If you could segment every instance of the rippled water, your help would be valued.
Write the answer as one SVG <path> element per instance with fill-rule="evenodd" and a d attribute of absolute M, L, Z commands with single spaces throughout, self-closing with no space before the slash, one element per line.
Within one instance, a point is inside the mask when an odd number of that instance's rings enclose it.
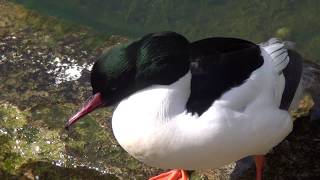
<path fill-rule="evenodd" d="M 293 0 L 272 0 L 268 1 L 254 0 L 241 0 L 237 1 L 227 0 L 203 0 L 199 1 L 187 0 L 180 1 L 160 0 L 151 1 L 143 0 L 118 0 L 105 1 L 95 0 L 90 2 L 78 0 L 54 1 L 46 0 L 31 0 L 27 1 L 19 0 L 15 0 L 30 8 L 38 10 L 44 13 L 63 18 L 79 23 L 88 25 L 106 33 L 133 36 L 140 36 L 146 33 L 156 31 L 171 30 L 179 32 L 192 39 L 211 36 L 233 36 L 243 38 L 257 42 L 264 41 L 272 36 L 278 36 L 298 43 L 298 47 L 303 51 L 306 56 L 312 59 L 319 59 L 320 53 L 317 49 L 320 49 L 320 25 L 319 20 L 320 2 L 315 0 L 307 0 L 303 1 Z"/>

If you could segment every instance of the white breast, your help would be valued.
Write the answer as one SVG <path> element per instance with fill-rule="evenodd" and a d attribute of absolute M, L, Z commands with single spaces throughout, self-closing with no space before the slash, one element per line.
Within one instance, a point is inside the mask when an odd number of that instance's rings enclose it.
<path fill-rule="evenodd" d="M 248 80 L 242 85 L 232 89 L 226 93 L 218 100 L 216 100 L 208 110 L 200 116 L 188 114 L 185 110 L 185 105 L 190 93 L 190 86 L 191 76 L 190 72 L 176 82 L 168 86 L 153 86 L 135 93 L 126 99 L 120 102 L 113 115 L 112 123 L 114 134 L 120 145 L 128 152 L 136 158 L 143 162 L 152 166 L 164 168 L 201 169 L 218 167 L 239 159 L 248 155 L 261 154 L 267 153 L 270 149 L 279 143 L 292 130 L 292 122 L 289 114 L 285 111 L 278 109 L 284 85 L 284 79 L 274 69 L 270 61 L 266 60 L 263 66 L 253 72 Z"/>

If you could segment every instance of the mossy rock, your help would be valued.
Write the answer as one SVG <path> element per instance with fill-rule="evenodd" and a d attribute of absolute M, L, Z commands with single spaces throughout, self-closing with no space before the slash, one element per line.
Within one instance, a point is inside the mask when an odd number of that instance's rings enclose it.
<path fill-rule="evenodd" d="M 115 176 L 111 174 L 102 174 L 99 172 L 93 169 L 89 169 L 84 167 L 68 168 L 56 166 L 49 162 L 41 161 L 36 161 L 32 162 L 29 162 L 21 166 L 18 171 L 19 172 L 17 176 L 10 175 L 6 175 L 11 178 L 14 177 L 21 179 L 38 179 L 55 180 L 59 179 L 60 180 L 70 180 L 74 179 L 81 180 L 93 179 L 100 180 L 117 180 L 119 179 Z"/>
<path fill-rule="evenodd" d="M 275 35 L 277 37 L 283 39 L 288 39 L 289 35 L 290 37 L 291 30 L 287 27 L 282 27 L 278 29 L 277 28 Z"/>

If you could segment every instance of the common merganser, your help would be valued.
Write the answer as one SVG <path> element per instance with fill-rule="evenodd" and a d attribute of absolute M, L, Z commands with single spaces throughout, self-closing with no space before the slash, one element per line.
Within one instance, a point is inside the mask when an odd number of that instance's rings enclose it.
<path fill-rule="evenodd" d="M 293 51 L 288 50 L 283 42 L 277 39 L 271 39 L 267 42 L 258 45 L 248 41 L 234 38 L 210 38 L 197 41 L 191 43 L 183 36 L 174 32 L 162 32 L 149 34 L 133 42 L 114 48 L 99 58 L 94 65 L 91 74 L 91 82 L 93 90 L 93 97 L 82 109 L 69 119 L 65 127 L 68 128 L 82 117 L 97 108 L 118 103 L 112 118 L 112 127 L 115 137 L 120 145 L 130 154 L 137 159 L 151 166 L 168 169 L 176 169 L 152 178 L 151 180 L 169 179 L 176 180 L 188 180 L 188 173 L 184 170 L 193 170 L 211 168 L 217 168 L 250 155 L 255 156 L 257 180 L 261 180 L 265 154 L 284 139 L 291 132 L 293 123 L 288 110 L 297 94 L 297 89 L 301 78 L 302 66 L 301 57 Z"/>

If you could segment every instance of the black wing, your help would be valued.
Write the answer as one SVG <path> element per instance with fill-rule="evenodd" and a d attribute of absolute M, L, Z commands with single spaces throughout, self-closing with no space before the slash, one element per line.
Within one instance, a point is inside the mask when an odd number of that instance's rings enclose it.
<path fill-rule="evenodd" d="M 191 86 L 191 93 L 187 103 L 187 109 L 189 112 L 196 113 L 200 115 L 209 108 L 211 104 L 225 92 L 232 88 L 240 85 L 249 77 L 251 73 L 263 64 L 263 58 L 261 54 L 259 46 L 251 42 L 239 39 L 231 38 L 209 38 L 194 42 L 190 44 L 191 71 L 192 75 Z"/>
<path fill-rule="evenodd" d="M 292 50 L 288 50 L 288 55 L 290 59 L 290 60 L 287 66 L 283 71 L 283 73 L 285 77 L 285 87 L 281 101 L 280 108 L 281 109 L 288 110 L 291 104 L 294 97 L 300 81 L 302 74 L 302 57 L 296 52 Z"/>

